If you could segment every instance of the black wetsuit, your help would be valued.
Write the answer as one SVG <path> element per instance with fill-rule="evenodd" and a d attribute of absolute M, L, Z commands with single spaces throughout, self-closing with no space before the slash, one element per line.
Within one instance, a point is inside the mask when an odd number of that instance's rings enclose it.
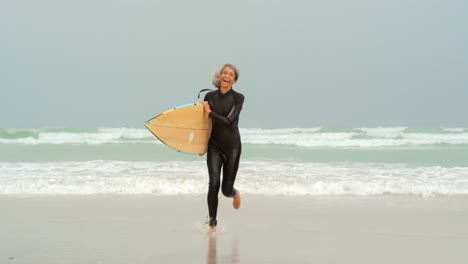
<path fill-rule="evenodd" d="M 207 163 L 209 175 L 209 187 L 207 199 L 210 217 L 210 225 L 215 226 L 216 222 L 218 203 L 218 195 L 220 186 L 223 194 L 227 197 L 234 197 L 238 191 L 234 188 L 234 184 L 238 168 L 241 151 L 241 140 L 238 127 L 239 117 L 244 101 L 244 96 L 231 88 L 227 93 L 223 94 L 218 90 L 207 93 L 204 100 L 208 102 L 212 111 L 209 116 L 212 120 L 212 130 L 208 145 L 207 156 Z M 223 173 L 223 177 L 222 184 L 220 184 L 221 168 Z"/>

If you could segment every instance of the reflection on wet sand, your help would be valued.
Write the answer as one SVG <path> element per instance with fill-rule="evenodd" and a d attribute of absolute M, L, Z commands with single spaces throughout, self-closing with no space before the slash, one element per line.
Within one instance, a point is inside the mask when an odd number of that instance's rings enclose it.
<path fill-rule="evenodd" d="M 210 234 L 209 236 L 208 243 L 209 241 L 208 248 L 209 252 L 208 253 L 207 263 L 210 264 L 216 264 L 217 262 L 217 251 L 216 253 L 217 248 L 216 235 Z"/>
<path fill-rule="evenodd" d="M 230 255 L 226 256 L 226 258 L 223 257 L 221 261 L 219 262 L 218 263 L 217 246 L 217 239 L 216 234 L 211 234 L 208 239 L 208 250 L 207 263 L 210 264 L 214 264 L 229 263 L 233 264 L 236 263 L 240 263 L 239 245 L 239 241 L 237 240 L 233 241 L 232 246 L 232 251 Z"/>

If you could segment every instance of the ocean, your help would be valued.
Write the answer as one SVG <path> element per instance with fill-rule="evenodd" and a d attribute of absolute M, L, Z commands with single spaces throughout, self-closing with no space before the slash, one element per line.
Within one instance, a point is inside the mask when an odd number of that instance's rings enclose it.
<path fill-rule="evenodd" d="M 343 196 L 409 195 L 423 197 L 468 195 L 468 128 L 426 128 L 404 127 L 348 128 L 315 127 L 309 128 L 265 129 L 241 128 L 243 149 L 236 185 L 243 193 L 254 195 L 314 196 Z M 2 128 L 0 132 L 0 195 L 73 195 L 104 194 L 187 195 L 207 193 L 208 179 L 205 157 L 177 152 L 162 144 L 146 128 L 98 128 L 92 129 L 70 128 L 48 128 L 24 129 Z"/>

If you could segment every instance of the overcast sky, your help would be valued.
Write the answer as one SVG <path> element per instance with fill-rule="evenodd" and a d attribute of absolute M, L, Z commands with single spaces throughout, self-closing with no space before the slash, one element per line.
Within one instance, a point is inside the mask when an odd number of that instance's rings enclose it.
<path fill-rule="evenodd" d="M 280 128 L 288 127 L 345 126 L 349 127 L 404 126 L 425 126 L 468 127 L 468 1 L 398 0 L 239 0 L 233 1 L 183 0 L 86 0 L 74 1 L 52 0 L 16 0 L 0 2 L 0 127 L 6 128 L 63 126 L 68 127 L 142 127 L 146 120 L 174 106 L 197 101 L 198 90 L 212 87 L 210 82 L 213 71 L 225 62 L 235 63 L 241 71 L 240 78 L 233 88 L 246 96 L 240 127 Z"/>

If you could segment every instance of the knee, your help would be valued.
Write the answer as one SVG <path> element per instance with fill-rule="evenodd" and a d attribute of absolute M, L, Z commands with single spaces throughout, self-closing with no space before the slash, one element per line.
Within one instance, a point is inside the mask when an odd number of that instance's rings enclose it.
<path fill-rule="evenodd" d="M 220 187 L 220 182 L 216 180 L 213 180 L 209 182 L 209 190 L 218 191 L 219 191 Z"/>
<path fill-rule="evenodd" d="M 223 195 L 229 198 L 233 197 L 233 195 L 234 197 L 236 192 L 235 189 L 233 187 L 223 186 L 222 191 Z"/>

